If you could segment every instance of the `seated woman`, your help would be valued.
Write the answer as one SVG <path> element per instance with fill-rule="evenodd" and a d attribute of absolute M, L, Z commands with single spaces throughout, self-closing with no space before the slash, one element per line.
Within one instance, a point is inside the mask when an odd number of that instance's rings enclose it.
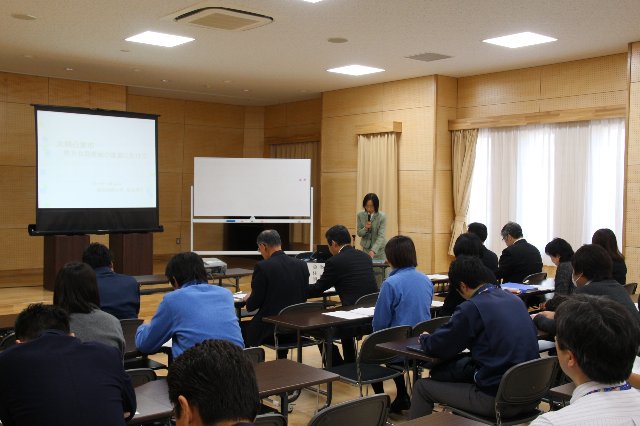
<path fill-rule="evenodd" d="M 474 257 L 479 258 L 483 247 L 481 240 L 475 234 L 469 233 L 463 233 L 457 238 L 453 248 L 454 255 L 456 258 L 463 255 L 473 256 Z M 448 316 L 452 315 L 458 305 L 464 302 L 466 300 L 456 291 L 451 289 L 451 285 L 439 314 L 441 316 Z M 487 283 L 498 284 L 494 273 L 484 265 L 488 279 Z"/>
<path fill-rule="evenodd" d="M 387 260 L 393 269 L 388 278 L 383 282 L 375 308 L 373 320 L 373 330 L 377 331 L 396 326 L 413 326 L 431 318 L 430 311 L 433 294 L 433 285 L 426 275 L 416 270 L 417 262 L 416 250 L 413 241 L 408 237 L 399 235 L 390 239 L 385 247 L 385 253 Z M 397 390 L 397 395 L 390 407 L 391 412 L 397 413 L 410 408 L 410 398 L 407 391 L 403 376 L 394 377 Z M 373 383 L 372 387 L 376 393 L 384 393 L 383 382 Z"/>
<path fill-rule="evenodd" d="M 545 252 L 550 258 L 553 264 L 557 266 L 555 277 L 555 294 L 567 295 L 573 293 L 575 287 L 571 281 L 571 277 L 573 270 L 571 262 L 574 252 L 572 248 L 568 242 L 561 238 L 555 238 L 545 246 Z"/>
<path fill-rule="evenodd" d="M 67 310 L 70 315 L 70 331 L 83 342 L 90 341 L 102 343 L 119 349 L 124 354 L 125 345 L 123 333 L 119 320 L 112 315 L 100 310 L 100 301 L 95 271 L 89 265 L 79 262 L 69 262 L 62 267 L 56 276 L 54 288 L 53 303 Z"/>
<path fill-rule="evenodd" d="M 606 228 L 596 230 L 592 237 L 592 243 L 603 247 L 612 259 L 612 278 L 622 285 L 626 284 L 626 278 L 627 268 L 625 262 L 624 257 L 618 248 L 617 240 L 613 231 Z"/>

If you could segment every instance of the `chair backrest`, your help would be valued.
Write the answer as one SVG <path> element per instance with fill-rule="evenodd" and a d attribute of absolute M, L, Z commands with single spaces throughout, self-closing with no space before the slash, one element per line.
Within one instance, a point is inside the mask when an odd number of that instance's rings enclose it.
<path fill-rule="evenodd" d="M 150 368 L 138 368 L 136 369 L 127 369 L 126 371 L 130 378 L 133 386 L 135 388 L 152 381 L 156 380 L 157 378 L 155 371 Z"/>
<path fill-rule="evenodd" d="M 370 307 L 375 306 L 376 303 L 379 295 L 379 292 L 375 292 L 377 293 L 372 293 L 365 295 L 362 296 L 355 301 L 354 305 L 359 306 Z"/>
<path fill-rule="evenodd" d="M 310 421 L 308 426 L 351 426 L 355 424 L 371 426 L 384 426 L 388 417 L 389 396 L 385 394 L 377 394 L 334 405 L 317 413 Z"/>
<path fill-rule="evenodd" d="M 628 283 L 624 285 L 625 290 L 627 291 L 629 295 L 631 295 L 635 294 L 637 287 L 638 284 L 636 283 Z"/>
<path fill-rule="evenodd" d="M 131 353 L 137 352 L 135 341 L 135 335 L 138 327 L 143 323 L 143 319 L 121 319 L 120 322 L 125 342 L 125 357 Z"/>
<path fill-rule="evenodd" d="M 244 353 L 249 359 L 253 365 L 260 363 L 265 361 L 265 352 L 263 348 L 259 347 L 249 347 L 244 349 Z"/>
<path fill-rule="evenodd" d="M 553 356 L 533 360 L 518 364 L 510 368 L 503 376 L 500 383 L 496 397 L 496 415 L 499 416 L 501 411 L 507 407 L 530 407 L 534 409 L 549 389 L 556 375 L 557 365 L 557 357 Z"/>
<path fill-rule="evenodd" d="M 8 348 L 16 344 L 16 337 L 14 332 L 12 332 L 4 336 L 0 341 L 0 351 Z"/>
<path fill-rule="evenodd" d="M 257 426 L 286 426 L 287 422 L 283 415 L 275 413 L 268 413 L 270 414 L 265 414 L 257 416 L 254 421 L 253 424 Z"/>
<path fill-rule="evenodd" d="M 389 362 L 398 356 L 397 355 L 380 349 L 375 346 L 378 344 L 398 340 L 405 339 L 410 336 L 411 331 L 411 327 L 407 326 L 398 326 L 377 331 L 369 335 L 363 342 L 360 350 L 357 355 L 357 363 L 374 364 L 380 364 Z"/>
<path fill-rule="evenodd" d="M 287 313 L 302 312 L 312 312 L 321 311 L 325 309 L 324 302 L 305 302 L 288 306 L 280 310 L 279 315 Z M 296 331 L 287 328 L 276 325 L 274 329 L 274 338 L 277 338 L 277 334 L 292 334 Z"/>
<path fill-rule="evenodd" d="M 442 316 L 444 317 L 439 317 L 424 321 L 417 324 L 413 327 L 411 334 L 412 336 L 416 337 L 423 333 L 423 332 L 432 333 L 438 328 L 442 325 L 447 323 L 451 316 Z"/>
<path fill-rule="evenodd" d="M 538 273 L 530 274 L 523 279 L 523 284 L 527 284 L 532 285 L 538 284 L 545 280 L 547 277 L 547 273 L 545 272 L 540 272 Z"/>

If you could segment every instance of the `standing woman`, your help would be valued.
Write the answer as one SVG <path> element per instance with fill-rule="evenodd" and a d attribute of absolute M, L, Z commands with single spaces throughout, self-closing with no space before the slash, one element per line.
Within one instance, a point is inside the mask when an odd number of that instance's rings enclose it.
<path fill-rule="evenodd" d="M 595 231 L 592 238 L 592 243 L 600 246 L 604 248 L 611 258 L 613 263 L 612 272 L 612 278 L 622 285 L 626 284 L 626 279 L 627 269 L 624 257 L 618 248 L 616 236 L 612 230 L 605 228 Z"/>
<path fill-rule="evenodd" d="M 379 197 L 374 193 L 369 193 L 364 197 L 362 205 L 364 210 L 357 214 L 357 234 L 361 239 L 361 247 L 364 252 L 368 253 L 372 259 L 384 259 L 386 217 L 383 212 L 379 212 Z"/>

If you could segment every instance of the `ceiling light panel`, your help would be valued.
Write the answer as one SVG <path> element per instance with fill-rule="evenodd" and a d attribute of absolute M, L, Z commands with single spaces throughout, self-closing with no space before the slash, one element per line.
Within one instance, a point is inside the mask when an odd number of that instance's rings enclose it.
<path fill-rule="evenodd" d="M 174 35 L 149 31 L 144 32 L 127 38 L 126 41 L 152 45 L 166 47 L 173 47 L 193 41 L 193 38 Z"/>
<path fill-rule="evenodd" d="M 355 76 L 360 76 L 375 73 L 386 71 L 383 69 L 377 68 L 353 64 L 355 65 L 350 65 L 336 68 L 328 69 L 328 72 L 350 75 Z"/>
<path fill-rule="evenodd" d="M 540 44 L 557 41 L 557 39 L 531 32 L 523 32 L 515 34 L 500 37 L 483 40 L 483 42 L 497 45 L 510 48 L 516 48 Z"/>

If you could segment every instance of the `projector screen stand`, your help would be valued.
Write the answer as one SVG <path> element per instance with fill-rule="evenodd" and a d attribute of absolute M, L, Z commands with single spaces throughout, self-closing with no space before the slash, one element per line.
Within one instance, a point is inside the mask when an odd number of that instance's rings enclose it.
<path fill-rule="evenodd" d="M 89 235 L 84 234 L 82 235 L 48 235 L 44 236 L 44 253 L 43 276 L 43 287 L 47 290 L 54 291 L 55 278 L 58 272 L 65 263 L 72 261 L 81 261 L 83 251 L 89 246 Z"/>

